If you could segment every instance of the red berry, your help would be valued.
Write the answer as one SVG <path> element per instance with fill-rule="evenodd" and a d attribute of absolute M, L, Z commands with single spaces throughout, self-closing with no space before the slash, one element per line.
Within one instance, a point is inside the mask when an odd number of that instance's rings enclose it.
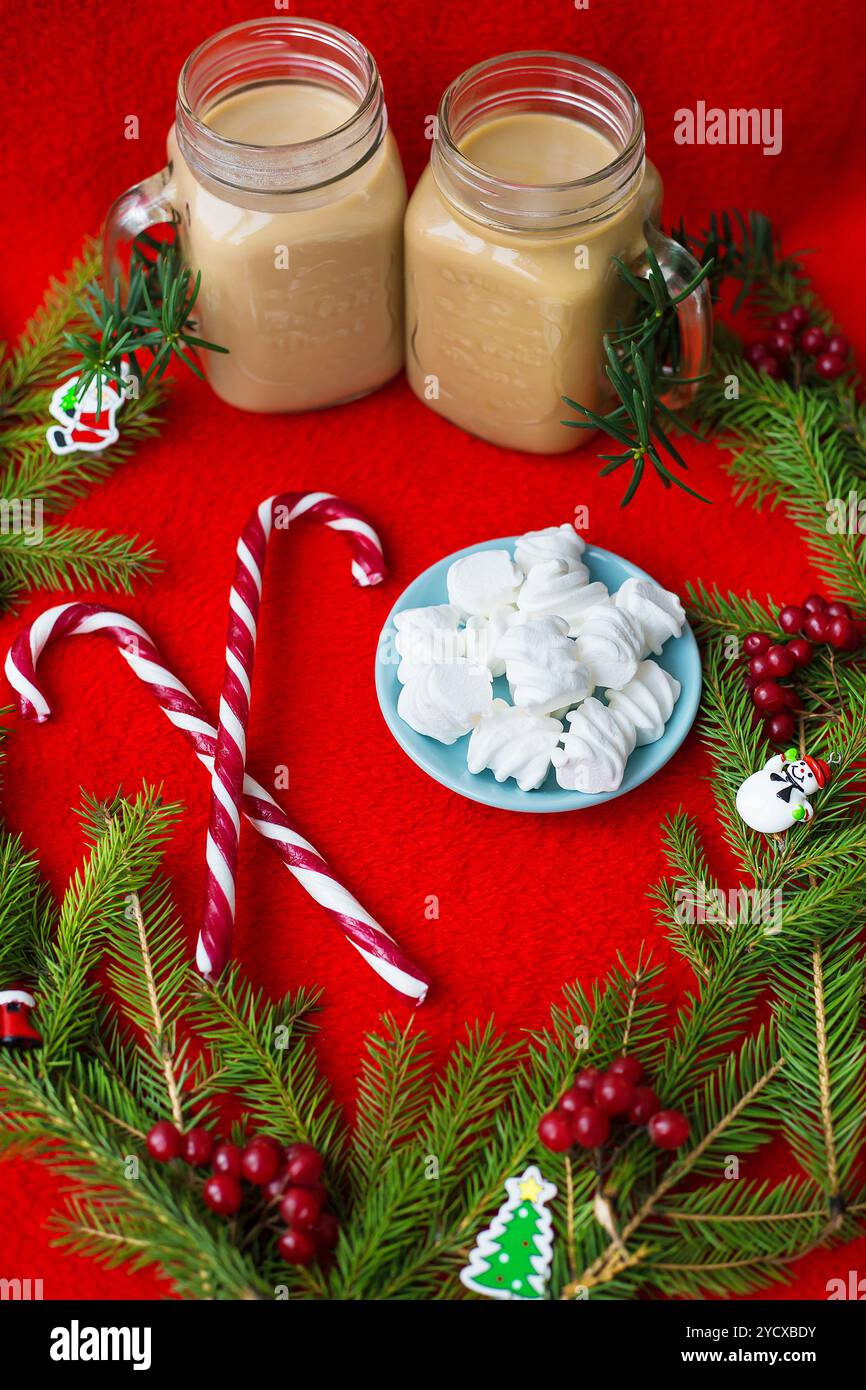
<path fill-rule="evenodd" d="M 786 334 L 793 334 L 799 326 L 796 318 L 790 310 L 779 312 L 773 319 L 773 326 L 776 331 Z"/>
<path fill-rule="evenodd" d="M 289 1187 L 286 1192 L 280 1205 L 280 1215 L 287 1225 L 300 1229 L 310 1229 L 316 1225 L 322 1213 L 324 1205 L 324 1193 L 311 1188 Z"/>
<path fill-rule="evenodd" d="M 750 675 L 754 677 L 755 681 L 759 682 L 767 678 L 773 674 L 772 669 L 768 661 L 768 652 L 762 652 L 750 658 L 748 669 Z"/>
<path fill-rule="evenodd" d="M 596 1106 L 603 1110 L 606 1114 L 615 1116 L 627 1113 L 632 1101 L 634 1093 L 634 1086 L 622 1076 L 609 1071 L 600 1078 L 595 1090 L 595 1100 Z"/>
<path fill-rule="evenodd" d="M 766 729 L 768 737 L 774 743 L 789 746 L 795 734 L 795 721 L 793 715 L 787 712 L 774 714 L 766 723 Z"/>
<path fill-rule="evenodd" d="M 324 1160 L 319 1152 L 311 1145 L 304 1143 L 294 1143 L 285 1149 L 285 1170 L 292 1184 L 298 1186 L 314 1186 L 318 1183 L 324 1169 Z"/>
<path fill-rule="evenodd" d="M 586 1106 L 573 1117 L 572 1126 L 572 1134 L 575 1143 L 584 1148 L 590 1148 L 597 1147 L 605 1142 L 610 1132 L 610 1126 L 607 1114 L 596 1106 Z"/>
<path fill-rule="evenodd" d="M 182 1138 L 176 1126 L 168 1121 L 160 1121 L 155 1124 L 148 1133 L 146 1139 L 146 1144 L 148 1152 L 152 1158 L 159 1162 L 168 1162 L 180 1155 L 182 1148 Z"/>
<path fill-rule="evenodd" d="M 650 1119 L 660 1108 L 661 1103 L 656 1093 L 652 1088 L 645 1086 L 638 1086 L 635 1090 L 633 1101 L 629 1113 L 629 1120 L 633 1123 L 639 1125 L 646 1125 Z"/>
<path fill-rule="evenodd" d="M 823 642 L 827 640 L 829 627 L 831 620 L 823 610 L 810 611 L 804 624 L 804 634 L 814 642 Z"/>
<path fill-rule="evenodd" d="M 807 612 L 821 611 L 827 608 L 827 600 L 820 594 L 815 593 L 808 596 L 803 602 L 803 606 Z"/>
<path fill-rule="evenodd" d="M 767 634 L 756 632 L 751 632 L 743 640 L 743 650 L 746 655 L 751 656 L 762 653 L 767 651 L 772 644 L 772 640 Z"/>
<path fill-rule="evenodd" d="M 563 1152 L 570 1148 L 572 1143 L 572 1129 L 568 1115 L 558 1111 L 548 1113 L 542 1116 L 538 1125 L 538 1136 L 544 1146 L 553 1152 Z"/>
<path fill-rule="evenodd" d="M 644 1074 L 643 1066 L 635 1056 L 624 1055 L 615 1059 L 610 1065 L 608 1074 L 614 1074 L 622 1077 L 634 1087 L 641 1081 Z"/>
<path fill-rule="evenodd" d="M 773 354 L 782 359 L 787 359 L 794 350 L 793 328 L 789 331 L 778 329 L 774 330 L 769 336 L 767 342 L 769 348 Z"/>
<path fill-rule="evenodd" d="M 287 1187 L 289 1180 L 287 1175 L 284 1170 L 269 1182 L 263 1185 L 262 1191 L 267 1201 L 275 1201 L 281 1198 Z"/>
<path fill-rule="evenodd" d="M 802 709 L 802 702 L 799 694 L 795 687 L 787 686 L 783 688 L 783 695 L 785 707 L 788 710 L 795 713 Z"/>
<path fill-rule="evenodd" d="M 773 379 L 779 379 L 782 375 L 782 368 L 781 364 L 777 358 L 773 356 L 767 355 L 761 359 L 757 365 L 757 372 L 767 375 Z"/>
<path fill-rule="evenodd" d="M 744 677 L 744 684 L 747 691 L 752 694 L 759 681 L 754 676 L 748 673 Z"/>
<path fill-rule="evenodd" d="M 803 330 L 800 336 L 799 345 L 802 351 L 810 355 L 816 356 L 825 351 L 827 342 L 826 336 L 821 328 L 814 326 Z"/>
<path fill-rule="evenodd" d="M 210 1131 L 203 1127 L 194 1127 L 183 1138 L 182 1152 L 184 1160 L 190 1165 L 199 1167 L 204 1166 L 210 1161 L 214 1148 L 214 1140 Z"/>
<path fill-rule="evenodd" d="M 758 341 L 748 346 L 745 351 L 745 359 L 752 366 L 757 368 L 761 361 L 765 359 L 768 354 L 767 344 L 762 341 Z"/>
<path fill-rule="evenodd" d="M 806 667 L 811 661 L 814 654 L 814 649 L 811 643 L 807 640 L 803 638 L 796 638 L 787 644 L 787 648 L 793 659 L 796 667 Z"/>
<path fill-rule="evenodd" d="M 862 639 L 858 626 L 848 617 L 840 616 L 831 617 L 828 622 L 828 639 L 835 649 L 846 651 L 855 651 L 860 647 Z"/>
<path fill-rule="evenodd" d="M 835 334 L 828 339 L 827 346 L 827 352 L 837 356 L 842 359 L 846 359 L 850 351 L 850 345 L 846 337 L 840 334 Z"/>
<path fill-rule="evenodd" d="M 842 357 L 829 351 L 818 356 L 815 365 L 816 372 L 824 380 L 834 380 L 843 374 L 846 369 L 845 361 Z"/>
<path fill-rule="evenodd" d="M 579 1091 L 584 1098 L 583 1105 L 592 1104 L 595 1088 L 601 1073 L 596 1067 L 587 1067 L 578 1072 L 574 1078 L 573 1089 Z"/>
<path fill-rule="evenodd" d="M 804 306 L 800 304 L 794 304 L 786 311 L 795 325 L 796 330 L 802 327 L 808 322 L 808 313 Z"/>
<path fill-rule="evenodd" d="M 243 1195 L 239 1180 L 227 1173 L 219 1173 L 210 1176 L 204 1184 L 203 1199 L 209 1208 L 221 1215 L 228 1216 L 237 1212 L 241 1204 Z"/>
<path fill-rule="evenodd" d="M 289 1229 L 280 1236 L 278 1242 L 279 1253 L 288 1264 L 304 1265 L 310 1264 L 316 1257 L 316 1245 L 312 1234 L 304 1230 Z"/>
<path fill-rule="evenodd" d="M 272 1136 L 264 1134 L 255 1134 L 249 1141 L 248 1147 L 254 1144 L 270 1150 L 279 1161 L 282 1166 L 285 1156 L 285 1147 L 279 1140 Z"/>
<path fill-rule="evenodd" d="M 841 601 L 834 601 L 828 604 L 825 611 L 828 616 L 835 617 L 837 616 L 852 617 L 851 610 L 848 604 Z"/>
<path fill-rule="evenodd" d="M 686 1142 L 689 1136 L 689 1125 L 687 1119 L 681 1112 L 674 1110 L 665 1110 L 658 1112 L 650 1118 L 648 1127 L 651 1140 L 658 1147 L 664 1149 L 676 1149 Z"/>
<path fill-rule="evenodd" d="M 785 677 L 793 671 L 795 663 L 786 646 L 780 644 L 772 646 L 765 655 L 764 659 L 767 663 L 770 672 L 777 677 Z"/>
<path fill-rule="evenodd" d="M 226 1174 L 234 1178 L 240 1178 L 242 1170 L 241 1166 L 242 1150 L 235 1144 L 225 1142 L 217 1144 L 211 1158 L 211 1165 L 214 1172 Z"/>
<path fill-rule="evenodd" d="M 777 682 L 768 680 L 759 684 L 752 693 L 753 700 L 757 708 L 764 714 L 773 714 L 780 711 L 784 708 L 784 698 L 781 687 Z"/>
<path fill-rule="evenodd" d="M 335 1216 L 328 1212 L 323 1212 L 312 1233 L 318 1245 L 326 1250 L 331 1250 L 336 1246 L 339 1236 L 339 1224 Z"/>
<path fill-rule="evenodd" d="M 281 1145 L 275 1149 L 272 1144 L 263 1142 L 263 1139 L 255 1138 L 244 1148 L 241 1160 L 241 1168 L 244 1179 L 256 1185 L 263 1186 L 269 1183 L 279 1175 L 282 1165 Z"/>
<path fill-rule="evenodd" d="M 780 610 L 778 617 L 779 626 L 787 635 L 801 632 L 806 615 L 806 609 L 799 605 L 788 605 Z"/>
<path fill-rule="evenodd" d="M 558 1109 L 567 1115 L 571 1115 L 588 1103 L 586 1102 L 586 1093 L 574 1086 L 562 1094 L 559 1101 Z"/>

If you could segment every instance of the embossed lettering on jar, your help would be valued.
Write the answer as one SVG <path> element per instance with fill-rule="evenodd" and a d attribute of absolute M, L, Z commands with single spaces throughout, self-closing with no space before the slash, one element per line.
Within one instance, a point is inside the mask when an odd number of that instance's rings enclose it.
<path fill-rule="evenodd" d="M 613 256 L 640 269 L 649 239 L 673 287 L 695 262 L 656 228 L 662 193 L 660 176 L 645 156 L 643 122 L 636 98 L 617 77 L 585 59 L 554 53 L 517 53 L 490 60 L 461 75 L 442 96 L 430 163 L 412 196 L 406 216 L 407 370 L 412 390 L 433 409 L 474 434 L 501 445 L 539 453 L 560 453 L 584 442 L 587 432 L 564 428 L 565 395 L 599 412 L 609 408 L 610 390 L 604 374 L 603 333 L 634 313 L 635 305 L 616 273 Z M 689 374 L 707 358 L 709 304 L 704 300 L 692 306 L 683 336 Z"/>

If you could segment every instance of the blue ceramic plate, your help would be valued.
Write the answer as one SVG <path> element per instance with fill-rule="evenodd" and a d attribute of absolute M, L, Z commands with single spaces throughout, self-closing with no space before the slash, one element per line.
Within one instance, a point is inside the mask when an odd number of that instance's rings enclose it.
<path fill-rule="evenodd" d="M 688 624 L 679 638 L 667 641 L 658 663 L 681 683 L 682 690 L 661 740 L 635 749 L 627 763 L 624 779 L 618 791 L 589 794 L 559 788 L 552 768 L 542 788 L 528 792 L 521 791 L 512 779 L 499 784 L 488 769 L 478 775 L 469 772 L 465 762 L 469 734 L 449 746 L 414 731 L 396 712 L 401 687 L 396 672 L 394 615 L 404 609 L 448 602 L 446 577 L 449 566 L 459 558 L 486 549 L 505 548 L 512 552 L 517 538 L 507 537 L 468 547 L 442 559 L 415 579 L 397 600 L 380 637 L 376 660 L 376 686 L 382 713 L 394 737 L 410 758 L 430 775 L 456 793 L 489 806 L 520 812 L 560 812 L 587 808 L 622 795 L 646 781 L 670 759 L 684 741 L 697 713 L 701 688 L 701 666 L 698 645 Z M 606 550 L 588 545 L 582 557 L 592 580 L 601 580 L 614 593 L 628 577 L 651 578 L 642 569 Z M 511 700 L 504 676 L 493 682 L 494 695 Z"/>

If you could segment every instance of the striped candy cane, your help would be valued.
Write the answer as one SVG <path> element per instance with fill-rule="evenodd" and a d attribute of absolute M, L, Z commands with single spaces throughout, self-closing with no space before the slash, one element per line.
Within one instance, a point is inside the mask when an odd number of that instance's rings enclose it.
<path fill-rule="evenodd" d="M 271 495 L 253 512 L 238 539 L 235 574 L 230 596 L 225 671 L 212 776 L 211 812 L 206 845 L 207 875 L 204 917 L 197 948 L 197 966 L 208 979 L 218 976 L 230 956 L 235 912 L 235 890 L 246 757 L 246 742 L 264 564 L 272 528 L 286 529 L 300 517 L 345 533 L 353 545 L 352 574 L 357 585 L 366 586 L 380 583 L 386 572 L 380 539 L 369 523 L 351 506 L 332 494 L 317 492 Z"/>
<path fill-rule="evenodd" d="M 157 701 L 167 718 L 181 731 L 207 769 L 212 772 L 217 732 L 189 690 L 165 665 L 162 656 L 145 629 L 121 613 L 95 603 L 70 603 L 48 609 L 17 636 L 6 658 L 5 671 L 23 717 L 44 723 L 51 715 L 51 707 L 37 681 L 36 666 L 45 647 L 61 637 L 97 633 L 108 637 Z M 416 1005 L 424 1001 L 430 982 L 387 933 L 336 878 L 320 853 L 294 829 L 282 809 L 259 782 L 247 773 L 244 779 L 243 813 L 250 822 L 272 845 L 284 864 L 317 902 L 324 907 L 368 964 L 406 1000 Z"/>

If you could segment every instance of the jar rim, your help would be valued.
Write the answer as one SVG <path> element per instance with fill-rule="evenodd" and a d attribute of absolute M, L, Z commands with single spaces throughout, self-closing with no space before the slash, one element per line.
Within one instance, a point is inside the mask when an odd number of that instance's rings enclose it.
<path fill-rule="evenodd" d="M 387 129 L 387 114 L 378 67 L 368 48 L 350 32 L 324 21 L 288 15 L 273 15 L 241 22 L 211 34 L 190 53 L 181 69 L 177 86 L 176 115 L 179 145 L 192 166 L 214 183 L 229 190 L 273 194 L 313 190 L 354 172 L 377 151 Z M 269 81 L 293 80 L 276 74 L 258 78 L 232 65 L 219 75 L 217 62 L 212 63 L 211 85 L 194 94 L 194 75 L 218 48 L 245 39 L 263 44 L 260 56 L 271 65 L 294 60 L 310 70 L 303 75 L 352 97 L 357 105 L 339 126 L 306 140 L 279 144 L 260 144 L 232 139 L 213 130 L 198 112 L 210 110 L 224 94 Z M 332 48 L 332 57 L 316 59 L 286 46 L 281 53 L 272 40 L 282 43 L 293 38 Z M 214 92 L 214 77 L 222 75 L 226 83 Z"/>
<path fill-rule="evenodd" d="M 494 195 L 483 204 L 486 215 L 492 215 L 492 202 L 503 227 L 541 227 L 551 216 L 540 207 L 544 199 L 559 199 L 565 205 L 554 219 L 561 227 L 610 215 L 643 166 L 645 143 L 644 117 L 637 98 L 627 83 L 612 71 L 591 60 L 559 50 L 519 50 L 486 59 L 459 74 L 446 89 L 439 104 L 437 133 L 432 160 L 437 183 L 445 165 L 452 186 L 464 192 L 472 189 Z M 617 99 L 629 126 L 615 157 L 593 173 L 562 182 L 529 184 L 500 177 L 474 162 L 461 150 L 451 122 L 455 102 L 487 76 L 519 70 L 522 64 L 579 77 Z M 516 100 L 542 96 L 577 109 L 581 103 L 561 91 L 523 88 L 514 94 Z M 523 202 L 520 208 L 510 201 L 509 195 Z M 568 206 L 576 195 L 581 206 Z M 499 113 L 509 103 L 499 102 Z"/>

